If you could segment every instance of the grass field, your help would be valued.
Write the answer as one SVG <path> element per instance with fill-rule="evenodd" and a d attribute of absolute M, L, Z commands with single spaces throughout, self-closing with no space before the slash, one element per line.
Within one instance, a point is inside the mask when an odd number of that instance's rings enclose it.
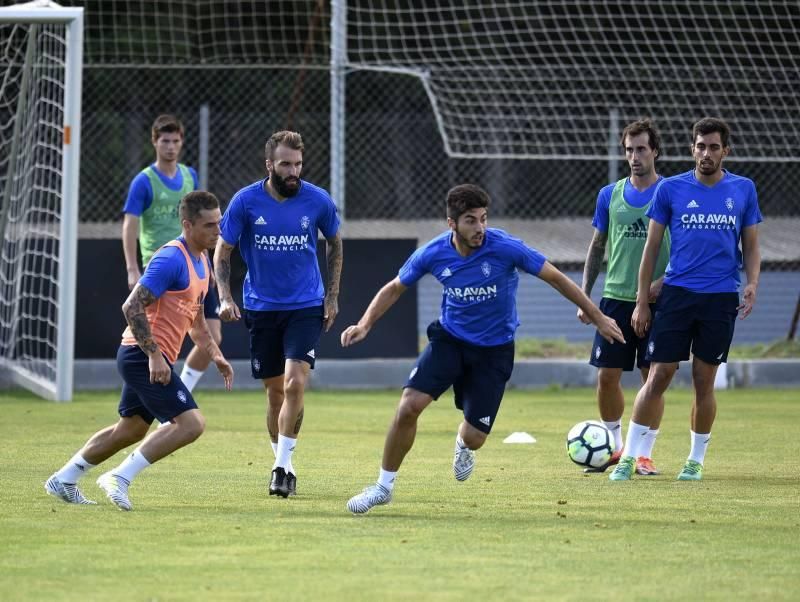
<path fill-rule="evenodd" d="M 397 392 L 310 393 L 295 465 L 298 471 L 298 497 L 286 500 L 268 497 L 265 480 L 273 459 L 263 431 L 263 396 L 254 393 L 198 394 L 209 428 L 199 441 L 142 473 L 130 489 L 135 511 L 123 514 L 104 499 L 94 484 L 98 469 L 83 481 L 83 489 L 99 506 L 72 507 L 44 494 L 43 481 L 75 452 L 93 431 L 115 420 L 117 392 L 80 394 L 72 404 L 56 405 L 22 393 L 1 392 L 0 597 L 4 600 L 215 600 L 797 600 L 800 593 L 800 449 L 796 445 L 800 423 L 800 393 L 796 390 L 739 390 L 719 392 L 719 411 L 702 483 L 674 481 L 688 451 L 689 391 L 672 391 L 654 456 L 664 475 L 611 484 L 605 475 L 585 475 L 566 458 L 563 439 L 572 423 L 595 416 L 592 390 L 573 389 L 541 392 L 509 391 L 487 447 L 479 452 L 476 471 L 468 482 L 456 483 L 451 473 L 451 453 L 458 416 L 447 394 L 423 415 L 416 444 L 400 473 L 393 503 L 356 518 L 345 512 L 345 501 L 376 478 L 385 430 L 396 404 Z M 538 439 L 534 445 L 506 445 L 501 440 L 512 431 L 528 431 Z"/>

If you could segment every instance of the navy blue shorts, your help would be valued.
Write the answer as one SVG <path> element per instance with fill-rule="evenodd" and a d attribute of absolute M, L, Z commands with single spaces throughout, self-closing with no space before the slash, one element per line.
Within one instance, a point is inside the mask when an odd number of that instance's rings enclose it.
<path fill-rule="evenodd" d="M 427 331 L 429 343 L 418 359 L 405 386 L 427 394 L 437 399 L 452 385 L 454 393 L 455 406 L 463 412 L 465 420 L 471 425 L 487 434 L 491 431 L 503 397 L 506 384 L 511 376 L 514 364 L 514 342 L 496 346 L 485 347 L 469 344 L 449 334 L 438 320 L 429 325 Z"/>
<path fill-rule="evenodd" d="M 245 323 L 250 333 L 250 347 L 252 378 L 263 379 L 270 378 L 284 374 L 286 359 L 301 360 L 309 364 L 313 370 L 315 362 L 315 348 L 321 335 L 323 324 L 324 309 L 322 305 L 303 309 L 280 311 L 261 311 L 245 310 Z"/>
<path fill-rule="evenodd" d="M 688 360 L 690 352 L 708 364 L 717 365 L 726 361 L 733 336 L 739 301 L 738 293 L 696 293 L 680 287 L 664 285 L 659 298 L 648 343 L 646 359 L 653 362 L 670 363 Z"/>
<path fill-rule="evenodd" d="M 204 316 L 206 320 L 211 319 L 215 319 L 220 320 L 219 315 L 220 303 L 216 288 L 210 285 L 204 301 Z"/>
<path fill-rule="evenodd" d="M 626 342 L 622 344 L 618 342 L 610 343 L 596 331 L 595 335 L 589 364 L 599 368 L 614 368 L 632 372 L 634 364 L 639 368 L 649 368 L 650 362 L 645 359 L 648 336 L 639 338 L 631 326 L 631 318 L 636 305 L 635 302 L 624 301 L 603 297 L 598 308 L 606 315 L 613 318 L 621 329 Z M 655 312 L 656 304 L 650 304 L 651 312 Z"/>
<path fill-rule="evenodd" d="M 194 398 L 173 369 L 170 381 L 167 385 L 150 383 L 149 358 L 137 345 L 120 345 L 117 355 L 117 368 L 124 381 L 119 404 L 119 415 L 123 417 L 139 416 L 150 425 L 156 417 L 160 422 L 167 422 L 186 411 L 198 408 Z"/>

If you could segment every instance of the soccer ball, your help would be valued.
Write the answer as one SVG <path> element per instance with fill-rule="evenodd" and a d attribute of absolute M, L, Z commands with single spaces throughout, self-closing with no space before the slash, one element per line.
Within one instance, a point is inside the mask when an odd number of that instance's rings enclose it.
<path fill-rule="evenodd" d="M 614 438 L 609 430 L 599 421 L 587 420 L 577 424 L 570 429 L 566 441 L 566 447 L 569 458 L 575 463 L 586 467 L 599 468 L 607 465 L 610 461 L 615 448 Z"/>

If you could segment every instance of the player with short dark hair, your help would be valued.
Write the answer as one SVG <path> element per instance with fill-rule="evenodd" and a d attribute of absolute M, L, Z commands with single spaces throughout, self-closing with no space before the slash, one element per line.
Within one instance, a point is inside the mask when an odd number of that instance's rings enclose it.
<path fill-rule="evenodd" d="M 141 276 L 137 258 L 137 238 L 141 249 L 142 262 L 145 267 L 155 252 L 163 245 L 179 236 L 182 230 L 178 209 L 181 200 L 185 195 L 198 188 L 198 176 L 194 169 L 179 162 L 185 131 L 182 123 L 175 115 L 163 114 L 157 117 L 151 127 L 151 140 L 156 156 L 155 162 L 141 171 L 132 181 L 125 204 L 122 231 L 123 248 L 126 262 L 129 289 L 133 289 Z M 212 360 L 196 345 L 186 358 L 181 375 L 181 379 L 192 392 Z M 221 324 L 217 314 L 219 301 L 212 281 L 204 306 L 204 312 L 208 326 L 217 345 L 221 343 L 222 337 Z"/>
<path fill-rule="evenodd" d="M 257 181 L 236 193 L 223 217 L 222 232 L 215 254 L 215 268 L 221 299 L 220 317 L 226 321 L 241 319 L 241 312 L 233 299 L 230 288 L 231 252 L 237 243 L 248 270 L 243 284 L 244 318 L 249 331 L 252 377 L 262 380 L 268 399 L 267 426 L 275 456 L 269 488 L 269 494 L 285 497 L 295 494 L 297 478 L 292 459 L 304 414 L 304 390 L 315 361 L 315 350 L 323 329 L 329 330 L 338 314 L 338 299 L 343 257 L 337 210 L 328 192 L 300 178 L 303 166 L 304 146 L 300 133 L 280 130 L 270 137 L 265 146 L 266 179 Z M 323 285 L 316 254 L 318 231 L 325 236 L 328 274 L 327 287 Z"/>
<path fill-rule="evenodd" d="M 186 334 L 212 358 L 223 377 L 227 389 L 231 388 L 234 372 L 209 333 L 202 309 L 203 302 L 207 293 L 211 269 L 206 251 L 218 242 L 221 217 L 218 201 L 212 193 L 198 191 L 188 193 L 181 202 L 180 211 L 183 235 L 164 245 L 153 257 L 122 308 L 128 325 L 123 335 L 117 356 L 117 365 L 124 382 L 118 409 L 120 417 L 117 423 L 99 431 L 58 471 L 49 478 L 45 485 L 46 491 L 68 503 L 95 504 L 85 498 L 77 486 L 78 480 L 92 468 L 126 447 L 145 439 L 120 465 L 100 476 L 97 482 L 110 500 L 122 510 L 132 510 L 127 488 L 135 476 L 150 465 L 197 439 L 204 431 L 205 421 L 189 390 L 172 369 Z M 145 438 L 154 418 L 165 424 Z"/>
<path fill-rule="evenodd" d="M 621 383 L 622 371 L 632 371 L 635 365 L 639 368 L 643 384 L 647 378 L 650 363 L 645 360 L 647 338 L 637 336 L 630 324 L 635 305 L 638 282 L 638 270 L 647 234 L 647 214 L 655 188 L 662 178 L 655 170 L 660 150 L 660 135 L 650 119 L 641 119 L 628 124 L 624 129 L 620 141 L 630 168 L 630 176 L 602 188 L 599 192 L 593 221 L 594 233 L 588 249 L 581 288 L 589 296 L 602 267 L 604 255 L 608 250 L 608 263 L 600 307 L 601 311 L 616 320 L 626 339 L 626 345 L 611 345 L 597 332 L 591 351 L 590 364 L 598 368 L 597 397 L 601 420 L 614 436 L 615 450 L 609 465 L 616 464 L 622 454 L 623 443 L 621 423 L 624 410 L 624 395 Z M 643 475 L 659 474 L 652 460 L 652 449 L 658 434 L 661 416 L 654 419 L 646 436 L 646 442 L 637 458 L 636 472 Z M 659 295 L 669 254 L 669 234 L 668 230 L 658 256 L 653 282 L 649 286 L 648 295 L 651 306 Z M 584 472 L 605 472 L 606 467 L 588 468 Z M 578 320 L 589 323 L 582 310 L 578 308 Z"/>
<path fill-rule="evenodd" d="M 459 426 L 454 451 L 453 472 L 457 481 L 464 481 L 473 473 L 476 451 L 483 445 L 493 426 L 514 362 L 514 336 L 519 323 L 516 308 L 516 295 L 520 270 L 539 277 L 568 299 L 582 308 L 604 337 L 624 343 L 622 333 L 614 320 L 604 315 L 573 282 L 548 262 L 543 255 L 502 230 L 488 228 L 489 195 L 478 186 L 467 184 L 454 187 L 447 194 L 447 222 L 450 229 L 418 249 L 401 268 L 398 275 L 378 292 L 357 324 L 347 327 L 341 334 L 341 345 L 348 346 L 363 340 L 377 321 L 407 289 L 429 272 L 443 285 L 442 314 L 428 328 L 429 344 L 419 357 L 406 383 L 393 421 L 387 434 L 378 481 L 348 501 L 347 507 L 352 513 L 362 514 L 391 500 L 396 475 L 404 458 L 413 445 L 419 416 L 431 402 L 453 386 L 456 408 L 463 412 L 463 419 Z"/>
<path fill-rule="evenodd" d="M 695 169 L 663 180 L 657 188 L 647 214 L 650 218 L 648 234 L 639 272 L 639 293 L 631 323 L 639 337 L 651 328 L 646 357 L 651 363 L 648 379 L 637 395 L 625 445 L 625 454 L 610 476 L 611 480 L 630 480 L 645 432 L 654 419 L 663 412 L 663 395 L 680 363 L 692 356 L 692 379 L 695 394 L 691 417 L 691 451 L 677 480 L 698 480 L 702 478 L 704 460 L 717 407 L 713 386 L 718 366 L 727 360 L 738 312 L 743 319 L 752 312 L 756 299 L 761 259 L 758 240 L 758 225 L 762 220 L 755 186 L 752 180 L 723 169 L 722 164 L 730 152 L 730 127 L 719 118 L 704 118 L 693 125 L 691 150 L 695 161 Z M 664 284 L 653 318 L 645 292 L 652 279 L 660 244 L 668 226 L 672 244 Z M 743 266 L 748 280 L 739 302 L 740 270 Z"/>

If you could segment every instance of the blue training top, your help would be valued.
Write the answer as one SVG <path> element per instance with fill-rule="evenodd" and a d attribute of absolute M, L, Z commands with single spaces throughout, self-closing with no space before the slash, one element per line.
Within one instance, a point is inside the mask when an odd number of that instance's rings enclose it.
<path fill-rule="evenodd" d="M 152 186 L 148 177 L 145 173 L 141 172 L 131 181 L 128 194 L 122 212 L 137 216 L 141 216 L 150 206 L 153 200 L 153 191 Z M 180 168 L 172 179 L 162 173 L 152 163 L 151 167 L 166 187 L 172 190 L 179 191 L 183 186 L 183 179 Z M 198 189 L 198 176 L 194 168 L 188 167 L 194 182 L 194 189 Z"/>
<path fill-rule="evenodd" d="M 597 197 L 596 207 L 592 223 L 593 227 L 602 232 L 607 233 L 608 231 L 610 202 L 612 198 L 612 194 L 616 183 L 611 183 L 600 190 Z M 625 202 L 634 207 L 639 208 L 644 207 L 652 198 L 656 188 L 663 178 L 659 176 L 658 181 L 643 191 L 640 191 L 632 185 L 629 178 L 627 178 L 624 187 L 623 195 Z"/>
<path fill-rule="evenodd" d="M 411 286 L 427 273 L 431 273 L 443 286 L 443 294 L 440 320 L 444 328 L 454 337 L 475 345 L 486 346 L 500 345 L 512 341 L 519 322 L 516 307 L 516 295 L 519 278 L 518 269 L 537 276 L 546 260 L 542 254 L 500 229 L 488 228 L 482 246 L 466 257 L 461 256 L 451 243 L 452 231 L 447 231 L 415 251 L 401 268 L 398 275 L 403 285 Z"/>
<path fill-rule="evenodd" d="M 742 267 L 742 255 L 739 245 L 743 228 L 755 225 L 762 221 L 755 186 L 752 180 L 723 170 L 723 178 L 711 188 L 696 180 L 694 169 L 663 180 L 656 189 L 651 207 L 647 212 L 648 217 L 670 228 L 671 240 L 670 258 L 664 283 L 701 293 L 737 292 L 740 284 L 740 271 Z"/>
<path fill-rule="evenodd" d="M 190 282 L 188 267 L 185 259 L 179 248 L 172 246 L 166 246 L 159 249 L 148 264 L 138 283 L 150 290 L 157 299 L 167 291 L 178 291 L 186 289 Z M 192 260 L 196 274 L 200 278 L 205 278 L 206 265 L 203 256 L 194 256 L 188 249 L 185 239 L 181 236 L 177 239 L 181 242 Z"/>
<path fill-rule="evenodd" d="M 242 257 L 248 268 L 243 287 L 243 301 L 246 309 L 261 311 L 291 310 L 317 306 L 323 303 L 325 293 L 316 254 L 318 231 L 327 239 L 337 235 L 340 224 L 336 208 L 329 194 L 323 189 L 303 180 L 297 194 L 280 203 L 265 191 L 266 178 L 237 191 L 224 214 L 221 224 L 221 235 L 227 244 L 239 246 Z"/>

